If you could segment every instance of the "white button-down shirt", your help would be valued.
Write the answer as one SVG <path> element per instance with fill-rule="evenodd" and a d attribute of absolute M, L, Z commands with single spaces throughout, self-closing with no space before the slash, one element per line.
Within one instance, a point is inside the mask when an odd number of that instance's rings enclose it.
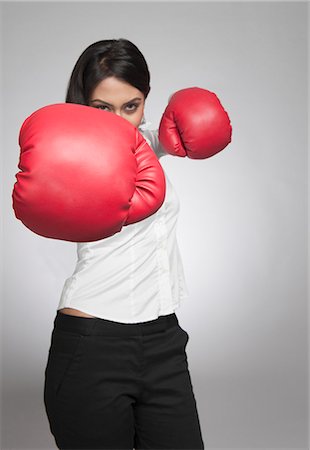
<path fill-rule="evenodd" d="M 148 321 L 173 312 L 180 306 L 181 301 L 189 296 L 184 276 L 184 272 L 176 235 L 177 219 L 179 211 L 179 201 L 176 193 L 166 173 L 166 193 L 164 202 L 158 211 L 149 217 L 139 222 L 124 226 L 120 232 L 108 238 L 88 243 L 77 243 L 77 254 L 78 258 L 74 272 L 65 282 L 57 309 L 68 307 L 77 309 L 100 318 L 125 323 L 135 323 Z M 158 132 L 147 129 L 147 125 L 139 128 L 141 132 L 159 158 L 166 154 L 158 140 Z"/>

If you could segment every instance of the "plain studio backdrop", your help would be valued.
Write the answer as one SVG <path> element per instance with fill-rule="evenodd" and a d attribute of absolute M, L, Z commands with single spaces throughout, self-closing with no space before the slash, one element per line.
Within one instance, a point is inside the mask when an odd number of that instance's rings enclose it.
<path fill-rule="evenodd" d="M 56 448 L 49 429 L 43 403 L 44 374 L 53 323 L 64 280 L 72 274 L 76 259 L 76 244 L 42 237 L 31 232 L 14 215 L 11 198 L 19 156 L 18 133 L 23 120 L 35 110 L 45 105 L 64 101 L 66 88 L 74 63 L 85 48 L 96 40 L 124 37 L 134 42 L 145 55 L 151 74 L 151 89 L 146 108 L 146 119 L 156 128 L 171 93 L 184 87 L 199 86 L 215 92 L 230 115 L 233 129 L 232 143 L 222 152 L 205 161 L 166 156 L 161 161 L 180 198 L 181 208 L 178 226 L 178 237 L 190 298 L 176 312 L 181 324 L 190 334 L 187 350 L 190 370 L 206 448 L 232 448 L 307 449 L 307 119 L 307 22 L 308 6 L 306 2 L 21 2 L 2 2 L 1 7 L 2 17 L 3 147 L 3 257 L 1 417 L 3 450 Z"/>

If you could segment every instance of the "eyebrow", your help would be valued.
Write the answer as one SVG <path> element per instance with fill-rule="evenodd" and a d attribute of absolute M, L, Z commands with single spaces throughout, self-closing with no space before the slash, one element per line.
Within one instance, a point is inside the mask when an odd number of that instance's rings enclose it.
<path fill-rule="evenodd" d="M 93 99 L 95 100 L 91 100 L 91 102 L 98 102 L 103 103 L 109 106 L 114 107 L 112 106 L 114 105 L 110 104 L 109 103 L 99 99 Z M 142 98 L 138 97 L 137 97 L 123 104 L 128 104 L 138 100 L 142 100 Z"/>

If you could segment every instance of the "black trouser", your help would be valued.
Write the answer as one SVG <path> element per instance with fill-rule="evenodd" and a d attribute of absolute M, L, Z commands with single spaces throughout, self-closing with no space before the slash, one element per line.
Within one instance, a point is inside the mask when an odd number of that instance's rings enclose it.
<path fill-rule="evenodd" d="M 175 313 L 160 317 L 151 321 L 134 324 L 126 324 L 98 318 L 87 318 L 67 315 L 57 311 L 45 373 L 44 402 L 51 430 L 59 449 L 116 449 L 120 450 L 145 449 L 204 449 L 197 409 L 185 350 L 189 336 L 180 326 Z"/>

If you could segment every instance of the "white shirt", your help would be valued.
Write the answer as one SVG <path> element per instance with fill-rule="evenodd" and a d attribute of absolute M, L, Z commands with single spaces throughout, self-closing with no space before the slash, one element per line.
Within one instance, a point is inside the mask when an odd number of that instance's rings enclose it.
<path fill-rule="evenodd" d="M 165 172 L 166 182 L 166 194 L 163 204 L 156 213 L 139 222 L 124 226 L 121 231 L 110 237 L 87 243 L 77 243 L 77 262 L 74 272 L 65 282 L 57 310 L 68 307 L 77 309 L 97 317 L 123 323 L 135 323 L 149 321 L 157 318 L 161 315 L 171 314 L 179 307 L 181 302 L 189 296 L 184 276 L 183 266 L 177 241 L 176 233 L 177 221 L 180 206 L 177 195 Z M 148 124 L 138 128 L 159 158 L 166 154 L 159 142 L 157 131 L 148 130 Z"/>

